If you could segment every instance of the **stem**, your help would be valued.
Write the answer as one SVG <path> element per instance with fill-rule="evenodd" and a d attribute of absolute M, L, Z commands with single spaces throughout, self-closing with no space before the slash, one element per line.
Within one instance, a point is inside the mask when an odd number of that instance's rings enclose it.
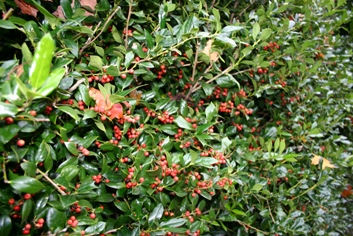
<path fill-rule="evenodd" d="M 5 13 L 2 19 L 4 20 L 6 20 L 13 14 L 11 13 L 15 10 L 12 8 L 11 8 L 6 12 L 6 15 Z"/>
<path fill-rule="evenodd" d="M 125 47 L 127 50 L 128 46 L 128 36 L 129 38 L 128 31 L 129 23 L 132 11 L 132 1 L 134 0 L 130 0 L 129 7 L 128 15 L 127 17 L 125 31 L 126 35 L 125 33 Z"/>
<path fill-rule="evenodd" d="M 38 174 L 39 172 L 48 182 L 54 186 L 61 195 L 66 195 L 66 193 L 62 190 L 60 188 L 55 182 L 48 177 L 46 173 L 42 172 L 41 170 L 37 168 L 36 170 Z M 26 162 L 27 162 L 27 160 L 23 160 Z"/>
<path fill-rule="evenodd" d="M 242 221 L 236 219 L 237 222 L 242 225 L 255 230 L 256 231 L 266 235 L 268 235 L 271 233 L 263 231 L 246 223 Z"/>
<path fill-rule="evenodd" d="M 78 86 L 85 81 L 85 78 L 83 78 L 79 80 L 70 88 L 69 89 L 69 90 L 67 91 L 72 92 L 76 89 L 77 89 Z"/>
<path fill-rule="evenodd" d="M 79 53 L 82 54 L 82 52 L 100 36 L 104 31 L 106 27 L 112 18 L 115 14 L 120 8 L 120 6 L 118 6 L 107 19 L 104 24 L 101 30 L 97 35 L 97 36 L 92 39 L 94 40 L 90 40 L 90 38 L 86 43 L 81 49 Z"/>
<path fill-rule="evenodd" d="M 186 97 L 186 100 L 189 99 L 190 95 L 194 92 L 198 90 L 199 89 L 195 89 L 198 87 L 201 88 L 202 86 L 197 82 L 203 79 L 202 78 L 205 76 L 200 76 L 196 83 L 195 83 L 189 91 Z M 209 70 L 213 67 L 212 62 L 209 67 L 205 70 L 204 74 L 207 74 Z"/>
<path fill-rule="evenodd" d="M 229 23 L 233 23 L 232 22 L 234 18 L 235 13 L 233 11 L 230 17 Z M 234 4 L 233 8 L 236 9 L 237 8 L 239 4 L 239 0 L 237 0 Z"/>
<path fill-rule="evenodd" d="M 8 178 L 7 180 L 6 167 L 5 159 L 2 164 L 3 169 L 4 181 L 5 183 L 9 183 Z"/>
<path fill-rule="evenodd" d="M 199 51 L 199 45 L 200 45 L 198 41 L 196 44 L 196 46 L 195 57 L 193 65 L 193 68 L 192 72 L 191 81 L 194 81 L 194 79 L 196 72 L 197 63 Z"/>
<path fill-rule="evenodd" d="M 249 7 L 255 3 L 255 0 L 253 0 L 249 5 L 242 10 L 236 18 L 235 20 L 239 20 L 238 19 Z"/>

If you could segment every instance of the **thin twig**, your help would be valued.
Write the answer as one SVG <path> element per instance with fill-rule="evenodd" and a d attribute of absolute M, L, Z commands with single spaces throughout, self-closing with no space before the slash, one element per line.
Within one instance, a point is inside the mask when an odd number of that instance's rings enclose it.
<path fill-rule="evenodd" d="M 246 227 L 254 229 L 256 231 L 261 233 L 265 235 L 269 235 L 271 233 L 263 231 L 246 223 L 242 221 L 236 219 L 237 222 L 242 225 Z"/>
<path fill-rule="evenodd" d="M 77 87 L 87 79 L 83 78 L 79 80 L 67 91 L 72 92 L 76 89 L 77 89 Z"/>
<path fill-rule="evenodd" d="M 2 19 L 5 20 L 7 20 L 12 14 L 12 13 L 14 10 L 15 9 L 11 8 L 4 14 Z"/>
<path fill-rule="evenodd" d="M 50 122 L 50 119 L 48 118 L 35 118 L 34 120 L 37 122 Z"/>
<path fill-rule="evenodd" d="M 61 195 L 66 195 L 66 193 L 62 190 L 60 188 L 55 182 L 48 177 L 46 173 L 42 172 L 41 170 L 37 168 L 36 171 L 36 172 L 41 174 L 46 180 L 56 188 Z M 28 162 L 27 160 L 23 159 L 23 162 Z"/>
<path fill-rule="evenodd" d="M 271 207 L 270 207 L 268 199 L 266 199 L 267 204 L 269 211 L 271 217 L 273 222 L 275 223 L 275 221 L 271 211 Z"/>
<path fill-rule="evenodd" d="M 194 81 L 194 78 L 196 73 L 196 69 L 198 62 L 197 64 L 198 59 L 199 49 L 199 45 L 200 45 L 198 41 L 196 44 L 196 48 L 194 61 L 192 71 L 191 81 Z"/>
<path fill-rule="evenodd" d="M 235 20 L 237 21 L 242 14 L 252 5 L 255 3 L 255 0 L 253 0 L 249 5 L 242 10 L 236 18 Z"/>
<path fill-rule="evenodd" d="M 199 85 L 201 89 L 201 84 L 200 86 L 199 81 L 201 81 L 204 76 L 200 76 L 197 81 L 191 88 L 186 96 L 186 100 L 189 99 L 189 98 L 193 92 L 197 91 L 197 89 L 196 89 Z M 205 71 L 204 74 L 207 74 L 213 66 L 211 62 L 209 66 Z"/>
<path fill-rule="evenodd" d="M 37 168 L 36 171 L 42 175 L 48 182 L 54 186 L 61 195 L 68 195 L 62 190 L 61 190 L 59 186 L 52 180 L 48 177 L 46 173 L 42 172 L 41 170 Z"/>
<path fill-rule="evenodd" d="M 233 11 L 230 17 L 229 23 L 232 23 L 234 18 L 235 12 Z M 233 8 L 236 9 L 238 6 L 240 2 L 241 1 L 237 0 L 234 4 Z"/>
<path fill-rule="evenodd" d="M 80 52 L 80 56 L 81 55 L 83 51 L 99 37 L 104 31 L 106 27 L 115 14 L 120 8 L 120 6 L 118 6 L 107 19 L 104 24 L 101 30 L 96 37 L 93 38 L 93 40 L 88 40 L 85 45 L 81 48 Z"/>
<path fill-rule="evenodd" d="M 216 0 L 213 0 L 211 4 L 210 9 L 211 9 L 215 6 Z"/>
<path fill-rule="evenodd" d="M 128 33 L 129 23 L 132 11 L 132 0 L 130 0 L 129 7 L 129 9 L 126 23 L 125 34 L 125 46 L 126 50 L 128 46 L 128 37 L 129 37 Z"/>

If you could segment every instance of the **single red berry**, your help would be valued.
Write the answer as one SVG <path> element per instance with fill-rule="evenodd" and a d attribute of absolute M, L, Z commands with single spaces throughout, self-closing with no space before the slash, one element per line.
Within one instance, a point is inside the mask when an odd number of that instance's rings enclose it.
<path fill-rule="evenodd" d="M 8 203 L 11 205 L 13 205 L 15 202 L 14 198 L 12 198 L 8 200 Z"/>
<path fill-rule="evenodd" d="M 23 139 L 19 139 L 18 141 L 17 139 L 17 146 L 19 147 L 23 147 L 25 145 L 25 141 Z"/>
<path fill-rule="evenodd" d="M 13 207 L 13 210 L 17 212 L 21 210 L 21 207 L 18 205 L 17 205 Z"/>
<path fill-rule="evenodd" d="M 24 199 L 27 200 L 31 199 L 32 195 L 31 197 L 31 194 L 27 193 L 24 195 Z"/>
<path fill-rule="evenodd" d="M 127 75 L 125 74 L 121 74 L 120 78 L 121 76 L 121 79 L 126 79 Z"/>
<path fill-rule="evenodd" d="M 25 229 L 30 230 L 31 228 L 31 224 L 26 224 L 24 228 Z"/>
<path fill-rule="evenodd" d="M 35 110 L 31 110 L 30 109 L 29 114 L 35 117 L 37 114 Z"/>
<path fill-rule="evenodd" d="M 42 224 L 44 224 L 45 220 L 43 218 L 39 218 L 41 219 L 38 219 L 37 223 Z"/>
<path fill-rule="evenodd" d="M 92 219 L 95 219 L 96 218 L 96 214 L 94 213 L 92 213 L 88 216 Z"/>
<path fill-rule="evenodd" d="M 14 121 L 12 117 L 6 117 L 5 120 L 6 124 L 10 125 L 10 123 L 11 125 Z"/>

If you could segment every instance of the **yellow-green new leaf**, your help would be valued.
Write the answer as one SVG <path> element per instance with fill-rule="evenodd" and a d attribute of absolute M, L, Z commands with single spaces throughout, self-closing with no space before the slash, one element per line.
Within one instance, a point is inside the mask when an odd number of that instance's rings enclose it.
<path fill-rule="evenodd" d="M 53 56 L 55 45 L 54 41 L 50 35 L 51 34 L 46 34 L 40 41 L 36 49 L 32 64 L 30 68 L 29 75 L 29 80 L 31 84 L 34 89 L 38 89 L 44 84 L 47 79 L 49 75 L 51 63 Z"/>

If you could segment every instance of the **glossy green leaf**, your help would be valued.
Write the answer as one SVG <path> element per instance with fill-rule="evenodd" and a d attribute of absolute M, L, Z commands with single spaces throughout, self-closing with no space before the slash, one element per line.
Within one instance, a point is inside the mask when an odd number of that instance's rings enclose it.
<path fill-rule="evenodd" d="M 153 210 L 149 216 L 148 219 L 149 224 L 155 220 L 159 220 L 162 216 L 164 211 L 164 208 L 162 204 L 160 202 Z"/>
<path fill-rule="evenodd" d="M 0 142 L 4 144 L 8 143 L 10 140 L 16 136 L 20 129 L 20 127 L 16 124 L 10 124 L 12 125 L 7 125 L 3 127 L 0 128 Z"/>
<path fill-rule="evenodd" d="M 28 219 L 33 209 L 34 204 L 32 199 L 28 199 L 30 200 L 26 200 L 23 205 L 21 210 L 22 222 L 26 222 Z"/>
<path fill-rule="evenodd" d="M 26 193 L 36 193 L 40 191 L 44 188 L 44 186 L 41 182 L 34 178 L 26 176 L 20 176 L 13 179 L 11 179 L 10 183 L 13 188 L 18 191 Z"/>
<path fill-rule="evenodd" d="M 45 83 L 49 75 L 50 68 L 55 48 L 55 44 L 54 41 L 50 35 L 51 34 L 46 34 L 40 41 L 37 46 L 35 52 L 33 60 L 30 68 L 29 75 L 29 80 L 33 88 L 38 89 Z"/>
<path fill-rule="evenodd" d="M 211 122 L 214 116 L 217 112 L 217 110 L 213 103 L 211 102 L 206 108 L 205 112 L 206 114 L 206 118 L 208 122 Z"/>
<path fill-rule="evenodd" d="M 92 235 L 94 234 L 98 234 L 104 231 L 106 223 L 107 222 L 105 222 L 100 221 L 95 224 L 90 226 L 85 229 L 85 233 L 88 234 Z"/>
<path fill-rule="evenodd" d="M 18 109 L 15 105 L 2 102 L 0 102 L 0 118 L 6 117 L 9 116 L 15 116 L 19 111 L 19 107 Z"/>
<path fill-rule="evenodd" d="M 69 115 L 73 118 L 78 121 L 80 120 L 80 117 L 78 116 L 79 112 L 76 110 L 68 106 L 58 106 L 58 109 L 64 112 Z"/>
<path fill-rule="evenodd" d="M 252 32 L 252 36 L 255 41 L 260 31 L 260 27 L 259 23 L 256 22 L 253 26 Z"/>
<path fill-rule="evenodd" d="M 78 56 L 79 50 L 77 42 L 73 41 L 75 40 L 69 39 L 64 39 L 64 42 L 66 46 L 67 47 L 69 48 L 71 53 L 77 58 Z M 66 0 L 64 0 L 64 2 L 69 2 Z"/>
<path fill-rule="evenodd" d="M 15 29 L 18 27 L 10 21 L 4 20 L 0 20 L 0 28 L 7 29 Z"/>
<path fill-rule="evenodd" d="M 63 229 L 67 220 L 67 218 L 65 212 L 60 211 L 54 208 L 49 208 L 47 212 L 46 219 L 46 223 L 49 228 L 50 231 L 53 231 L 59 228 L 59 229 Z"/>
<path fill-rule="evenodd" d="M 23 43 L 21 49 L 21 51 L 26 62 L 31 62 L 33 60 L 33 56 L 26 43 Z"/>
<path fill-rule="evenodd" d="M 12 222 L 10 216 L 6 215 L 0 215 L 0 226 L 1 224 L 0 231 L 0 235 L 6 236 L 10 235 L 10 234 L 12 227 Z"/>
<path fill-rule="evenodd" d="M 263 30 L 260 35 L 260 39 L 262 40 L 266 40 L 271 36 L 272 32 L 272 30 L 268 28 L 267 28 Z"/>
<path fill-rule="evenodd" d="M 193 129 L 191 123 L 187 122 L 182 116 L 178 116 L 175 120 L 174 118 L 174 124 L 175 122 L 178 126 L 178 127 L 186 129 L 191 130 Z"/>
<path fill-rule="evenodd" d="M 73 12 L 73 10 L 71 4 L 72 2 L 68 0 L 60 0 L 60 5 L 62 8 L 64 14 L 67 19 L 68 19 L 72 18 Z"/>
<path fill-rule="evenodd" d="M 186 219 L 182 219 L 178 218 L 180 219 L 171 219 L 165 222 L 163 222 L 159 225 L 164 228 L 169 227 L 170 227 L 174 228 L 179 227 L 185 224 L 186 223 Z"/>
<path fill-rule="evenodd" d="M 91 54 L 90 59 L 89 65 L 96 68 L 100 70 L 102 70 L 103 63 L 101 57 L 93 55 L 92 56 Z"/>

